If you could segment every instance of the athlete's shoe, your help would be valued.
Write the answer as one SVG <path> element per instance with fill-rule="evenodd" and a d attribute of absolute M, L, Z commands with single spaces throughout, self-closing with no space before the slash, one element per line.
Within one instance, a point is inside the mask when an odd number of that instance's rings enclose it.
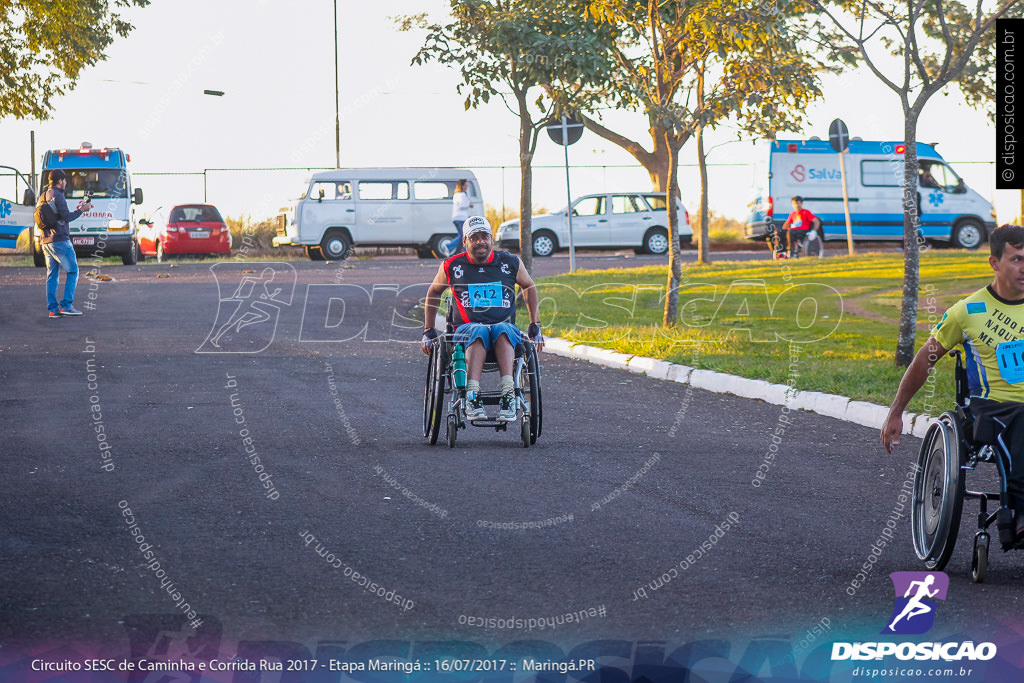
<path fill-rule="evenodd" d="M 515 402 L 515 398 L 513 394 L 502 394 L 499 404 L 499 410 L 497 416 L 497 420 L 501 422 L 511 422 L 515 420 L 517 412 Z"/>
<path fill-rule="evenodd" d="M 481 400 L 476 394 L 476 392 L 468 392 L 465 406 L 466 419 L 470 421 L 487 419 L 487 413 Z"/>
<path fill-rule="evenodd" d="M 62 317 L 59 311 L 49 311 L 48 314 L 48 318 L 51 319 L 57 319 L 61 317 Z"/>
<path fill-rule="evenodd" d="M 67 308 L 61 308 L 60 314 L 64 316 L 80 316 L 84 314 L 72 306 L 68 306 Z"/>

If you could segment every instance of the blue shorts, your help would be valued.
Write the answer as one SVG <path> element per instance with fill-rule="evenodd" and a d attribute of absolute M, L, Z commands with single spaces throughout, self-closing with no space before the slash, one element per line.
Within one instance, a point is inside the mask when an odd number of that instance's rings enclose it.
<path fill-rule="evenodd" d="M 523 335 L 516 325 L 510 322 L 503 322 L 490 325 L 475 323 L 464 323 L 457 328 L 453 338 L 454 342 L 463 344 L 467 347 L 477 340 L 481 340 L 486 351 L 490 352 L 500 336 L 504 334 L 513 347 L 521 341 Z"/>

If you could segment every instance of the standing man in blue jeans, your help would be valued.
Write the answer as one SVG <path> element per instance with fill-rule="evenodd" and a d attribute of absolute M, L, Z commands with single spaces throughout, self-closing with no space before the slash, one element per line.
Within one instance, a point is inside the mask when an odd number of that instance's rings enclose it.
<path fill-rule="evenodd" d="M 39 224 L 35 226 L 42 236 L 40 241 L 47 265 L 46 289 L 48 309 L 48 317 L 52 319 L 64 316 L 81 316 L 82 312 L 74 308 L 73 301 L 78 279 L 78 264 L 70 238 L 69 224 L 91 209 L 93 205 L 88 201 L 81 203 L 76 211 L 70 212 L 63 192 L 67 184 L 67 176 L 63 170 L 57 169 L 49 172 L 49 185 L 39 198 L 40 203 L 53 201 L 58 220 L 55 229 L 49 229 Z M 63 297 L 59 304 L 57 298 L 60 270 L 64 270 L 66 274 Z"/>

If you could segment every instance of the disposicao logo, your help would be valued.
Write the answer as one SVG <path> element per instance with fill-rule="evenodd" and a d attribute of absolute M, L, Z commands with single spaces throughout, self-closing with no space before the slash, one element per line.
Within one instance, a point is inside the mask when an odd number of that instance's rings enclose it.
<path fill-rule="evenodd" d="M 936 600 L 945 600 L 949 582 L 948 576 L 943 572 L 894 572 L 889 575 L 895 590 L 895 604 L 890 622 L 886 628 L 881 631 L 882 634 L 899 634 L 906 635 L 926 633 L 933 626 L 937 605 Z"/>
<path fill-rule="evenodd" d="M 934 624 L 938 601 L 945 600 L 949 583 L 948 576 L 942 572 L 894 572 L 889 575 L 895 591 L 895 604 L 887 626 L 881 631 L 881 635 L 916 635 L 926 633 Z M 955 642 L 933 642 L 833 642 L 831 660 L 880 660 L 888 656 L 895 656 L 898 660 L 986 661 L 995 657 L 997 650 L 995 644 L 988 642 L 976 644 L 971 641 Z"/>

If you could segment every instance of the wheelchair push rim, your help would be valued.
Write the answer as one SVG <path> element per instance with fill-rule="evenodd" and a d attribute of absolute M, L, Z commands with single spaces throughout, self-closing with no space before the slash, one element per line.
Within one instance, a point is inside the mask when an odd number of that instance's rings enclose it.
<path fill-rule="evenodd" d="M 929 569 L 940 570 L 945 567 L 954 549 L 959 529 L 965 490 L 961 467 L 963 457 L 954 415 L 947 412 L 928 428 L 920 451 L 915 479 L 911 517 L 915 554 Z"/>

